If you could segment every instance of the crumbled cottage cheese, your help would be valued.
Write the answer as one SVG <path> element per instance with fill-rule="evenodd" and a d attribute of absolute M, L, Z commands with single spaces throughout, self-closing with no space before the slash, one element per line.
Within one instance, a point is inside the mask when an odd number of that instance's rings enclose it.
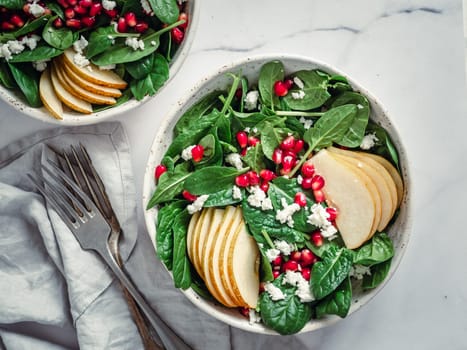
<path fill-rule="evenodd" d="M 294 76 L 293 81 L 295 84 L 299 89 L 303 89 L 304 88 L 304 84 L 300 78 L 296 77 L 295 78 Z"/>
<path fill-rule="evenodd" d="M 272 203 L 269 197 L 267 197 L 265 192 L 258 186 L 253 186 L 249 189 L 250 193 L 250 194 L 247 199 L 248 202 L 251 206 L 260 208 L 264 211 L 273 209 Z"/>
<path fill-rule="evenodd" d="M 360 146 L 360 148 L 364 150 L 368 150 L 372 148 L 378 140 L 378 139 L 375 134 L 376 133 L 371 133 L 366 135 L 365 135 Z"/>
<path fill-rule="evenodd" d="M 292 215 L 297 212 L 302 208 L 296 203 L 288 204 L 287 203 L 285 198 L 281 198 L 281 203 L 283 207 L 283 209 L 277 211 L 276 214 L 276 220 L 283 224 L 286 223 L 289 227 L 293 228 L 294 222 Z"/>
<path fill-rule="evenodd" d="M 112 10 L 116 7 L 116 3 L 115 1 L 107 0 L 102 0 L 102 6 L 104 9 L 109 11 Z"/>
<path fill-rule="evenodd" d="M 40 39 L 40 37 L 36 35 L 32 35 L 31 37 L 23 37 L 20 41 L 16 40 L 10 40 L 3 44 L 0 44 L 0 58 L 5 58 L 6 61 L 11 60 L 12 56 L 20 53 L 24 51 L 27 46 L 31 50 L 36 49 L 37 43 Z"/>
<path fill-rule="evenodd" d="M 234 185 L 232 189 L 232 197 L 233 199 L 242 200 L 242 194 L 241 189 L 237 186 Z"/>
<path fill-rule="evenodd" d="M 47 62 L 51 61 L 49 60 L 51 59 L 47 59 L 45 60 L 41 60 L 33 62 L 32 63 L 34 69 L 40 72 L 44 71 L 47 67 Z"/>
<path fill-rule="evenodd" d="M 264 286 L 265 290 L 270 296 L 273 301 L 277 301 L 285 299 L 285 296 L 281 289 L 269 282 L 267 282 Z"/>
<path fill-rule="evenodd" d="M 249 324 L 251 325 L 255 323 L 259 323 L 261 322 L 261 318 L 258 312 L 255 311 L 257 310 L 249 308 Z"/>
<path fill-rule="evenodd" d="M 12 40 L 7 42 L 9 49 L 10 50 L 12 54 L 18 54 L 24 51 L 25 47 L 22 43 L 16 40 Z"/>
<path fill-rule="evenodd" d="M 29 13 L 35 17 L 37 18 L 38 17 L 42 16 L 45 12 L 45 8 L 41 6 L 36 2 L 38 1 L 34 1 L 29 7 Z"/>
<path fill-rule="evenodd" d="M 31 50 L 34 50 L 37 46 L 38 41 L 42 40 L 41 39 L 41 37 L 35 34 L 34 34 L 30 36 L 25 36 L 21 39 L 21 43 L 26 46 Z"/>
<path fill-rule="evenodd" d="M 310 302 L 316 299 L 312 293 L 309 282 L 305 280 L 300 272 L 294 272 L 290 270 L 286 270 L 284 278 L 282 282 L 284 284 L 289 284 L 293 286 L 298 287 L 294 295 L 298 296 L 301 302 Z"/>
<path fill-rule="evenodd" d="M 371 275 L 371 272 L 370 267 L 358 264 L 356 264 L 351 267 L 349 275 L 359 280 L 363 279 L 364 275 Z"/>
<path fill-rule="evenodd" d="M 137 38 L 131 37 L 133 38 L 128 37 L 125 41 L 125 45 L 131 48 L 136 51 L 136 50 L 141 49 L 139 50 L 144 50 L 145 47 L 144 42 L 143 40 L 138 40 Z"/>
<path fill-rule="evenodd" d="M 247 93 L 244 99 L 244 108 L 247 110 L 253 110 L 257 108 L 258 101 L 259 97 L 259 92 L 256 90 L 252 90 Z"/>
<path fill-rule="evenodd" d="M 310 128 L 313 124 L 313 120 L 312 119 L 308 119 L 302 116 L 301 118 L 300 116 L 299 122 L 303 124 L 303 125 L 306 130 Z"/>
<path fill-rule="evenodd" d="M 148 0 L 141 0 L 140 3 L 143 10 L 146 14 L 152 14 L 152 9 Z"/>
<path fill-rule="evenodd" d="M 230 153 L 225 157 L 225 161 L 233 166 L 238 170 L 241 170 L 243 167 L 243 163 L 241 157 L 238 153 Z"/>
<path fill-rule="evenodd" d="M 73 47 L 76 52 L 82 54 L 84 49 L 88 46 L 88 42 L 85 37 L 81 36 L 80 36 L 79 40 L 78 40 L 73 43 Z"/>
<path fill-rule="evenodd" d="M 328 219 L 329 219 L 330 215 L 322 205 L 318 204 L 314 204 L 311 208 L 312 214 L 308 215 L 307 222 L 320 228 L 322 236 L 331 240 L 337 237 L 333 236 L 337 233 L 337 230 Z"/>
<path fill-rule="evenodd" d="M 10 50 L 8 44 L 0 44 L 0 58 L 5 58 L 6 61 L 10 60 L 12 58 L 12 54 Z"/>
<path fill-rule="evenodd" d="M 75 64 L 81 67 L 83 67 L 88 66 L 90 62 L 89 61 L 85 56 L 80 53 L 76 53 L 73 57 L 73 60 Z"/>
<path fill-rule="evenodd" d="M 265 254 L 269 262 L 271 262 L 275 260 L 280 254 L 281 253 L 279 249 L 274 248 L 270 248 L 265 251 Z"/>
<path fill-rule="evenodd" d="M 192 159 L 192 150 L 195 146 L 196 145 L 192 145 L 187 147 L 182 151 L 181 156 L 183 160 L 187 161 L 191 159 Z"/>
<path fill-rule="evenodd" d="M 279 250 L 282 254 L 286 256 L 290 255 L 292 251 L 296 250 L 296 246 L 283 240 L 275 240 L 274 243 L 275 248 Z"/>
<path fill-rule="evenodd" d="M 302 90 L 297 91 L 291 92 L 291 94 L 292 98 L 296 100 L 303 99 L 305 96 L 305 92 Z"/>
<path fill-rule="evenodd" d="M 197 198 L 192 204 L 191 204 L 187 206 L 187 209 L 189 214 L 193 214 L 198 211 L 199 211 L 203 208 L 204 204 L 208 198 L 210 196 L 208 195 L 202 195 L 198 197 Z"/>

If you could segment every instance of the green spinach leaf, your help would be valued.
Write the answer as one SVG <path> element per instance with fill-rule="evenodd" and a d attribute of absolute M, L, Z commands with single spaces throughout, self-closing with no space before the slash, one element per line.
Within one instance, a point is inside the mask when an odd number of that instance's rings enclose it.
<path fill-rule="evenodd" d="M 284 98 L 289 107 L 295 110 L 304 111 L 315 109 L 321 106 L 332 96 L 328 93 L 327 88 L 328 77 L 315 70 L 303 70 L 295 73 L 294 76 L 298 78 L 303 82 L 304 86 L 302 90 L 304 93 L 304 97 L 299 99 L 294 98 L 293 93 L 299 92 L 299 89 L 292 89 Z"/>
<path fill-rule="evenodd" d="M 292 133 L 291 129 L 274 127 L 271 123 L 265 122 L 262 128 L 261 137 L 261 142 L 264 153 L 267 158 L 272 160 L 272 156 L 274 151 L 287 136 Z"/>
<path fill-rule="evenodd" d="M 390 259 L 394 256 L 394 249 L 392 241 L 386 233 L 377 233 L 372 237 L 371 241 L 370 241 L 358 249 L 354 258 L 354 263 L 362 265 L 369 266 L 383 262 Z"/>
<path fill-rule="evenodd" d="M 279 98 L 275 94 L 273 88 L 275 82 L 284 80 L 284 67 L 281 61 L 272 61 L 263 65 L 261 68 L 258 81 L 258 86 L 260 94 L 263 104 L 264 104 L 274 110 L 276 106 L 279 106 Z"/>
<path fill-rule="evenodd" d="M 139 80 L 135 79 L 131 81 L 130 88 L 133 94 L 137 100 L 141 100 L 147 95 L 151 96 L 155 94 L 164 84 L 168 80 L 169 74 L 169 66 L 164 56 L 156 53 L 153 57 L 151 67 L 149 72 L 147 76 Z"/>
<path fill-rule="evenodd" d="M 328 314 L 334 314 L 339 316 L 343 318 L 346 317 L 350 309 L 352 297 L 352 288 L 349 276 L 337 287 L 336 290 L 317 303 L 316 308 L 316 317 L 320 318 Z"/>
<path fill-rule="evenodd" d="M 365 275 L 363 279 L 362 286 L 363 289 L 372 289 L 376 287 L 382 283 L 385 279 L 390 269 L 392 258 L 381 263 L 370 266 L 371 276 Z"/>
<path fill-rule="evenodd" d="M 68 28 L 57 28 L 52 24 L 59 16 L 54 16 L 49 19 L 42 32 L 42 38 L 51 46 L 57 49 L 61 50 L 65 50 L 73 45 L 73 44 L 78 38 L 78 34 L 72 31 Z"/>
<path fill-rule="evenodd" d="M 190 262 L 187 255 L 186 237 L 188 224 L 191 217 L 185 209 L 176 216 L 173 224 L 174 238 L 173 265 L 173 275 L 175 286 L 176 288 L 187 289 L 191 286 L 192 281 L 191 277 Z"/>
<path fill-rule="evenodd" d="M 247 152 L 243 158 L 244 163 L 253 170 L 259 173 L 261 170 L 266 168 L 264 155 L 261 142 L 257 144 L 257 145 L 248 149 Z"/>
<path fill-rule="evenodd" d="M 394 165 L 399 169 L 399 158 L 397 150 L 392 141 L 389 135 L 385 129 L 375 123 L 370 121 L 368 124 L 366 132 L 369 133 L 375 133 L 377 140 L 375 143 L 375 146 L 371 151 L 384 157 L 391 160 Z"/>
<path fill-rule="evenodd" d="M 8 9 L 17 10 L 23 9 L 22 8 L 25 2 L 22 0 L 0 0 L 0 7 L 4 7 Z"/>
<path fill-rule="evenodd" d="M 59 49 L 55 48 L 41 42 L 34 50 L 25 50 L 18 54 L 13 56 L 9 61 L 11 63 L 27 62 L 31 62 L 49 59 L 56 57 L 63 53 L 63 51 Z"/>
<path fill-rule="evenodd" d="M 39 93 L 39 79 L 38 72 L 34 70 L 31 66 L 24 64 L 20 64 L 8 63 L 9 68 L 16 83 L 25 97 L 30 106 L 34 107 L 38 107 L 42 106 L 42 104 Z"/>
<path fill-rule="evenodd" d="M 208 198 L 202 207 L 223 207 L 229 205 L 235 204 L 241 202 L 242 199 L 233 199 L 233 183 L 232 185 L 224 189 L 214 193 L 209 194 Z M 243 198 L 245 190 L 241 189 L 242 197 Z"/>
<path fill-rule="evenodd" d="M 6 63 L 2 61 L 0 61 L 0 83 L 4 86 L 9 89 L 13 89 L 15 86 L 15 82 L 8 67 Z"/>
<path fill-rule="evenodd" d="M 183 163 L 176 166 L 173 172 L 166 172 L 159 177 L 159 182 L 153 195 L 147 205 L 147 209 L 151 208 L 158 204 L 172 200 L 176 196 L 182 192 L 185 180 L 191 175 L 188 163 Z"/>
<path fill-rule="evenodd" d="M 184 188 L 193 194 L 198 195 L 215 193 L 219 191 L 225 190 L 235 183 L 235 178 L 246 171 L 247 169 L 240 171 L 230 167 L 218 166 L 210 166 L 194 171 L 186 180 L 184 184 Z"/>
<path fill-rule="evenodd" d="M 179 14 L 179 9 L 176 0 L 149 0 L 150 5 L 158 19 L 162 22 L 167 24 L 171 24 L 177 21 Z"/>

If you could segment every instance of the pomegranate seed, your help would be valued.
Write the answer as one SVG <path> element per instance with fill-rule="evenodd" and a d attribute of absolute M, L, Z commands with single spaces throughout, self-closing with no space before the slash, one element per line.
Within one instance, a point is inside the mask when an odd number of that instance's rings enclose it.
<path fill-rule="evenodd" d="M 81 21 L 84 26 L 85 27 L 89 28 L 93 26 L 95 24 L 96 20 L 96 18 L 94 17 L 83 17 L 82 16 Z"/>
<path fill-rule="evenodd" d="M 187 200 L 190 201 L 194 201 L 198 198 L 196 197 L 198 196 L 191 194 L 189 191 L 185 190 L 182 192 L 182 196 Z"/>
<path fill-rule="evenodd" d="M 240 153 L 240 154 L 242 157 L 245 156 L 248 150 L 247 148 L 243 148 Z"/>
<path fill-rule="evenodd" d="M 248 142 L 248 137 L 245 131 L 239 131 L 238 133 L 237 131 L 236 138 L 238 143 L 241 148 L 245 148 L 247 146 Z"/>
<path fill-rule="evenodd" d="M 95 2 L 97 3 L 92 3 L 92 4 L 89 9 L 89 16 L 93 17 L 94 16 L 99 15 L 102 11 L 103 8 L 101 3 L 99 2 Z"/>
<path fill-rule="evenodd" d="M 124 15 L 124 17 L 126 22 L 129 27 L 133 27 L 136 26 L 137 22 L 136 16 L 135 13 L 131 12 L 129 12 Z"/>
<path fill-rule="evenodd" d="M 243 94 L 243 92 L 242 88 L 238 88 L 235 93 L 235 98 L 237 99 L 241 99 Z"/>
<path fill-rule="evenodd" d="M 296 141 L 294 137 L 295 136 L 289 135 L 291 136 L 288 136 L 283 140 L 279 146 L 282 150 L 286 151 L 290 151 L 294 149 Z"/>
<path fill-rule="evenodd" d="M 317 203 L 320 203 L 324 201 L 325 200 L 325 196 L 323 191 L 321 190 L 314 190 L 313 193 L 315 199 Z"/>
<path fill-rule="evenodd" d="M 188 25 L 188 17 L 186 13 L 182 12 L 182 14 L 181 12 L 178 18 L 178 21 L 184 20 L 185 21 L 184 23 L 179 25 L 179 26 L 182 30 L 186 30 L 186 29 Z"/>
<path fill-rule="evenodd" d="M 325 182 L 323 177 L 321 175 L 315 174 L 312 178 L 311 183 L 312 181 L 311 188 L 314 190 L 321 190 L 324 186 Z"/>
<path fill-rule="evenodd" d="M 298 204 L 301 207 L 305 207 L 307 204 L 307 202 L 305 194 L 301 192 L 297 192 L 295 195 L 294 199 L 294 203 Z"/>
<path fill-rule="evenodd" d="M 248 139 L 248 145 L 252 147 L 256 146 L 256 145 L 261 142 L 260 141 L 259 139 L 253 136 L 250 136 Z"/>
<path fill-rule="evenodd" d="M 292 156 L 288 155 L 284 157 L 282 161 L 282 165 L 281 174 L 284 174 L 282 175 L 289 173 L 292 169 L 294 162 L 295 159 Z"/>
<path fill-rule="evenodd" d="M 299 267 L 299 265 L 297 261 L 293 260 L 289 260 L 282 265 L 282 270 L 285 271 L 289 270 L 292 271 L 297 271 Z"/>
<path fill-rule="evenodd" d="M 258 174 L 254 171 L 249 171 L 245 174 L 247 175 L 249 180 L 249 184 L 252 186 L 259 185 L 260 183 L 260 178 Z"/>
<path fill-rule="evenodd" d="M 302 188 L 305 189 L 311 189 L 312 183 L 312 178 L 303 178 L 301 185 Z"/>
<path fill-rule="evenodd" d="M 67 27 L 75 29 L 80 29 L 81 27 L 81 21 L 77 19 L 67 19 L 65 23 Z"/>
<path fill-rule="evenodd" d="M 127 31 L 127 24 L 124 18 L 122 17 L 121 16 L 118 20 L 117 25 L 117 31 L 121 33 L 123 33 Z"/>
<path fill-rule="evenodd" d="M 17 27 L 22 27 L 24 26 L 24 22 L 22 18 L 21 17 L 17 15 L 13 15 L 12 17 L 11 15 L 10 22 L 13 24 Z"/>
<path fill-rule="evenodd" d="M 91 0 L 81 0 L 77 3 L 81 6 L 84 7 L 88 8 L 86 7 L 91 7 L 93 5 L 93 1 Z"/>
<path fill-rule="evenodd" d="M 287 95 L 288 91 L 288 89 L 286 85 L 283 81 L 276 81 L 273 86 L 274 92 L 276 95 L 277 96 L 282 97 Z"/>
<path fill-rule="evenodd" d="M 156 166 L 155 171 L 155 176 L 156 180 L 158 180 L 162 174 L 166 172 L 167 171 L 167 167 L 161 164 L 161 165 Z"/>
<path fill-rule="evenodd" d="M 273 266 L 279 266 L 281 265 L 283 260 L 281 255 L 279 255 L 271 262 Z"/>
<path fill-rule="evenodd" d="M 61 18 L 57 17 L 53 22 L 53 26 L 56 28 L 60 28 L 63 27 L 63 20 Z"/>
<path fill-rule="evenodd" d="M 300 261 L 301 257 L 301 252 L 299 251 L 295 251 L 291 252 L 290 256 L 290 260 L 292 260 L 298 262 Z"/>
<path fill-rule="evenodd" d="M 75 11 L 71 8 L 66 8 L 64 11 L 64 15 L 67 19 L 71 19 L 75 17 Z"/>
<path fill-rule="evenodd" d="M 301 266 L 306 267 L 311 265 L 316 261 L 316 257 L 310 249 L 304 248 L 303 250 L 302 248 L 300 260 Z"/>
<path fill-rule="evenodd" d="M 267 193 L 269 189 L 269 182 L 265 180 L 263 180 L 260 186 L 260 188 L 263 192 Z"/>
<path fill-rule="evenodd" d="M 319 247 L 323 245 L 323 237 L 319 231 L 314 231 L 311 235 L 311 237 L 310 237 L 312 241 L 315 246 Z"/>
<path fill-rule="evenodd" d="M 83 7 L 79 5 L 75 5 L 73 8 L 73 11 L 74 9 L 75 13 L 77 13 L 81 15 L 87 14 L 88 11 L 87 8 Z"/>
<path fill-rule="evenodd" d="M 57 0 L 57 1 L 61 7 L 65 8 L 65 9 L 69 7 L 70 6 L 66 0 Z"/>
<path fill-rule="evenodd" d="M 245 187 L 249 186 L 249 178 L 247 174 L 241 174 L 235 178 L 235 184 L 239 187 Z"/>
<path fill-rule="evenodd" d="M 302 267 L 301 273 L 302 277 L 307 281 L 309 281 L 311 277 L 311 269 L 307 267 L 303 268 Z"/>
<path fill-rule="evenodd" d="M 176 44 L 181 44 L 184 38 L 184 34 L 182 30 L 180 28 L 176 27 L 171 30 L 171 34 L 172 38 Z"/>
<path fill-rule="evenodd" d="M 270 181 L 277 177 L 276 176 L 274 172 L 270 170 L 266 169 L 262 169 L 259 174 L 261 178 L 267 181 Z"/>
<path fill-rule="evenodd" d="M 76 5 L 78 1 L 76 0 L 67 0 L 68 4 L 71 6 L 75 6 Z"/>
<path fill-rule="evenodd" d="M 147 25 L 149 24 L 143 21 L 138 21 L 134 28 L 136 32 L 141 33 L 143 33 L 147 31 L 149 26 Z"/>
<path fill-rule="evenodd" d="M 290 79 L 286 79 L 284 82 L 285 85 L 287 89 L 290 89 L 294 84 L 293 80 L 289 78 Z"/>
<path fill-rule="evenodd" d="M 273 270 L 272 272 L 274 279 L 277 279 L 280 275 L 280 271 L 277 270 Z"/>
<path fill-rule="evenodd" d="M 276 148 L 273 153 L 272 155 L 272 159 L 275 164 L 282 164 L 283 152 L 280 148 Z"/>
<path fill-rule="evenodd" d="M 11 30 L 15 29 L 15 27 L 12 23 L 4 21 L 4 22 L 1 23 L 1 29 L 4 30 Z"/>
<path fill-rule="evenodd" d="M 303 149 L 304 145 L 304 141 L 302 139 L 298 139 L 295 143 L 295 145 L 293 149 L 293 152 L 297 154 Z"/>
<path fill-rule="evenodd" d="M 113 10 L 104 10 L 105 14 L 111 19 L 115 19 L 113 18 L 117 17 L 118 13 L 116 9 L 111 9 Z"/>
<path fill-rule="evenodd" d="M 198 144 L 199 145 L 197 145 L 191 149 L 192 160 L 195 162 L 198 162 L 202 160 L 204 153 L 204 148 L 203 146 Z"/>
<path fill-rule="evenodd" d="M 238 309 L 241 314 L 245 317 L 249 317 L 249 308 L 247 307 L 239 307 Z"/>
<path fill-rule="evenodd" d="M 337 209 L 333 207 L 328 207 L 327 206 L 326 211 L 329 215 L 328 220 L 332 222 L 333 221 L 337 218 L 337 213 L 338 215 Z"/>
<path fill-rule="evenodd" d="M 302 165 L 301 172 L 304 178 L 310 178 L 315 174 L 315 170 L 314 165 L 310 162 L 312 161 L 307 161 Z"/>

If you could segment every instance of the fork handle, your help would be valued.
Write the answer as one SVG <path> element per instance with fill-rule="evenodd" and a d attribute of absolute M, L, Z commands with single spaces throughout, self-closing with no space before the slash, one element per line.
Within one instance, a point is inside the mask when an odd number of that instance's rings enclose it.
<path fill-rule="evenodd" d="M 136 288 L 131 280 L 126 275 L 118 265 L 108 250 L 105 252 L 100 251 L 102 257 L 115 275 L 119 280 L 127 289 L 138 305 L 158 334 L 163 344 L 167 350 L 192 350 L 192 348 L 183 341 L 153 310 Z"/>

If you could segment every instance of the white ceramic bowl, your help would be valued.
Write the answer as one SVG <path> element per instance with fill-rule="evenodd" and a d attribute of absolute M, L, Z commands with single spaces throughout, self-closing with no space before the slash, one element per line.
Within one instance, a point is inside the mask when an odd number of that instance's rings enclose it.
<path fill-rule="evenodd" d="M 63 112 L 63 120 L 58 120 L 52 117 L 45 107 L 37 108 L 30 107 L 24 100 L 20 93 L 12 90 L 7 89 L 2 85 L 0 85 L 0 98 L 19 111 L 33 118 L 50 123 L 64 125 L 86 125 L 98 123 L 117 115 L 125 113 L 145 103 L 157 95 L 157 93 L 153 96 L 146 96 L 143 100 L 139 101 L 133 98 L 124 104 L 98 112 L 87 115 L 71 112 Z M 177 51 L 170 64 L 169 79 L 161 89 L 165 87 L 178 71 L 182 65 L 187 56 L 194 38 L 197 27 L 199 15 L 199 9 L 201 2 L 198 0 L 190 0 L 188 6 L 189 26 L 187 30 L 185 38 Z"/>
<path fill-rule="evenodd" d="M 145 208 L 155 188 L 154 175 L 154 169 L 160 162 L 164 153 L 172 141 L 173 137 L 172 130 L 177 121 L 187 109 L 205 95 L 214 90 L 227 88 L 232 81 L 226 77 L 226 72 L 232 72 L 237 74 L 241 71 L 251 83 L 258 80 L 260 67 L 266 62 L 277 59 L 283 62 L 286 70 L 286 74 L 303 69 L 313 69 L 317 68 L 332 74 L 339 74 L 347 77 L 354 90 L 361 92 L 369 99 L 372 111 L 370 118 L 385 128 L 390 135 L 399 153 L 402 175 L 405 186 L 404 196 L 397 219 L 388 232 L 394 243 L 395 251 L 390 271 L 385 281 L 376 288 L 369 291 L 354 290 L 353 300 L 349 315 L 370 301 L 384 286 L 396 270 L 406 249 L 411 229 L 411 207 L 410 194 L 411 186 L 406 152 L 399 135 L 393 123 L 380 103 L 364 88 L 345 74 L 327 64 L 317 62 L 309 58 L 278 54 L 280 55 L 264 55 L 245 59 L 225 66 L 203 80 L 190 90 L 163 122 L 156 136 L 151 148 L 144 178 L 143 197 L 143 208 Z M 189 288 L 184 293 L 193 304 L 214 317 L 232 326 L 248 331 L 266 334 L 277 334 L 276 332 L 259 323 L 251 324 L 235 309 L 229 309 L 219 304 L 205 300 Z M 328 316 L 318 320 L 311 320 L 300 332 L 312 331 L 332 324 L 341 319 L 336 316 Z M 154 208 L 144 212 L 149 235 L 155 246 L 155 223 L 158 211 Z"/>

